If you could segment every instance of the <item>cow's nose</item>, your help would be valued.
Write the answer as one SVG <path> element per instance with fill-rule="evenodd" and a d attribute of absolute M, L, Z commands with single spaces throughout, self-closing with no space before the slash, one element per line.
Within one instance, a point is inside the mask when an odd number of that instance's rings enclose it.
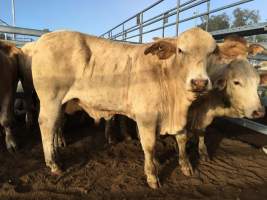
<path fill-rule="evenodd" d="M 261 118 L 265 116 L 265 111 L 264 107 L 259 108 L 261 109 L 255 110 L 253 111 L 252 116 L 254 118 Z"/>
<path fill-rule="evenodd" d="M 191 82 L 191 86 L 193 91 L 196 92 L 202 92 L 206 90 L 208 85 L 209 81 L 208 79 L 192 79 Z"/>

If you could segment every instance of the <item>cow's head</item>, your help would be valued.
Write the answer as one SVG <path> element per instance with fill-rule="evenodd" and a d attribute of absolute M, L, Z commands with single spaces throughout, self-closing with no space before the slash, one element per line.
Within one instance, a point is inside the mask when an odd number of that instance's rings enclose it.
<path fill-rule="evenodd" d="M 180 34 L 177 38 L 157 39 L 149 46 L 145 50 L 144 55 L 151 54 L 157 57 L 161 62 L 163 67 L 171 70 L 172 76 L 181 78 L 185 84 L 187 91 L 198 92 L 203 92 L 211 88 L 211 83 L 207 74 L 206 69 L 207 63 L 207 59 L 211 53 L 216 49 L 216 43 L 212 36 L 207 32 L 199 28 L 192 28 Z"/>
<path fill-rule="evenodd" d="M 255 56 L 256 54 L 261 53 L 265 51 L 264 47 L 258 44 L 251 44 L 247 43 L 246 39 L 240 36 L 234 35 L 228 35 L 230 36 L 225 37 L 223 42 L 218 44 L 215 53 L 210 57 L 216 56 L 211 65 L 218 64 L 227 64 L 231 62 L 231 61 L 235 59 L 240 58 L 246 59 L 249 55 Z"/>
<path fill-rule="evenodd" d="M 214 88 L 220 90 L 224 90 L 226 97 L 233 108 L 237 111 L 238 115 L 233 117 L 239 117 L 256 118 L 263 117 L 265 113 L 265 109 L 261 104 L 257 90 L 259 83 L 259 76 L 255 69 L 251 66 L 247 59 L 235 59 L 229 63 L 229 64 L 225 69 L 223 74 L 214 81 Z"/>

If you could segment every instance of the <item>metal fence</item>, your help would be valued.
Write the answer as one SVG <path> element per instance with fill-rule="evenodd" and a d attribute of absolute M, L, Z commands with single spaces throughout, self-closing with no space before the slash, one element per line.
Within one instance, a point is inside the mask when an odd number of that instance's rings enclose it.
<path fill-rule="evenodd" d="M 209 17 L 211 14 L 215 14 L 221 11 L 251 2 L 256 0 L 239 0 L 229 4 L 216 8 L 211 9 L 211 0 L 189 0 L 185 2 L 178 0 L 174 1 L 175 7 L 164 11 L 157 15 L 146 19 L 145 17 L 148 13 L 152 12 L 154 7 L 158 6 L 162 6 L 165 0 L 159 0 L 153 4 L 109 30 L 101 35 L 99 36 L 106 38 L 114 40 L 131 41 L 129 40 L 138 38 L 138 42 L 142 43 L 145 35 L 152 32 L 161 31 L 161 36 L 164 37 L 166 28 L 171 27 L 175 27 L 176 37 L 179 33 L 179 25 L 184 22 L 191 21 L 198 18 L 202 18 L 204 20 L 205 29 L 208 30 L 209 26 Z M 245 35 L 257 34 L 261 34 L 266 32 L 267 23 L 263 23 L 258 26 L 257 25 L 253 25 L 246 27 L 233 28 L 233 30 L 229 29 L 222 31 L 216 31 L 212 33 L 215 37 L 222 38 L 225 34 L 235 32 L 241 32 Z M 182 17 L 181 14 L 187 11 L 196 9 L 202 5 L 202 13 L 194 13 L 192 16 Z M 174 16 L 176 20 L 173 20 Z M 159 24 L 157 23 L 162 22 Z"/>
<path fill-rule="evenodd" d="M 2 39 L 7 40 L 11 42 L 16 44 L 19 47 L 24 45 L 25 43 L 33 41 L 36 37 L 40 37 L 43 34 L 49 32 L 49 30 L 47 29 L 41 30 L 25 28 L 11 26 L 7 23 L 4 21 L 0 19 L 0 33 L 4 34 L 3 35 Z"/>

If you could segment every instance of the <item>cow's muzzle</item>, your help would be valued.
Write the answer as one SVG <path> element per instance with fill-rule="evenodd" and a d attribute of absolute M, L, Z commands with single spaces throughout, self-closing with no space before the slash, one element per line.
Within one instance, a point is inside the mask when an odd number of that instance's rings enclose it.
<path fill-rule="evenodd" d="M 209 80 L 207 79 L 191 79 L 191 87 L 193 92 L 196 92 L 201 93 L 207 91 L 208 89 Z"/>
<path fill-rule="evenodd" d="M 259 108 L 261 109 L 255 110 L 252 112 L 252 117 L 255 118 L 261 118 L 265 116 L 265 108 L 263 107 Z"/>

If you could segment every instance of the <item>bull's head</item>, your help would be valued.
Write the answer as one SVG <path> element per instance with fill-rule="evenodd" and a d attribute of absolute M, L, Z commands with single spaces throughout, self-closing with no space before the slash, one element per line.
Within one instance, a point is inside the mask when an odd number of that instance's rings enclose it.
<path fill-rule="evenodd" d="M 257 91 L 259 83 L 259 76 L 255 69 L 249 64 L 248 60 L 244 59 L 236 59 L 231 62 L 226 68 L 222 76 L 214 81 L 214 88 L 217 88 L 219 90 L 224 90 L 226 96 L 230 103 L 232 108 L 233 108 L 237 111 L 238 115 L 232 117 L 239 117 L 256 118 L 263 117 L 265 113 L 265 109 L 261 104 Z"/>
<path fill-rule="evenodd" d="M 179 37 L 175 38 L 158 39 L 145 49 L 144 55 L 151 54 L 157 56 L 159 60 L 163 62 L 162 66 L 170 73 L 175 77 L 179 77 L 184 81 L 185 85 L 187 91 L 198 92 L 203 92 L 211 89 L 211 83 L 207 74 L 206 69 L 207 64 L 207 60 L 209 56 L 215 49 L 216 43 L 212 36 L 207 32 L 199 28 L 192 28 L 182 33 Z"/>

